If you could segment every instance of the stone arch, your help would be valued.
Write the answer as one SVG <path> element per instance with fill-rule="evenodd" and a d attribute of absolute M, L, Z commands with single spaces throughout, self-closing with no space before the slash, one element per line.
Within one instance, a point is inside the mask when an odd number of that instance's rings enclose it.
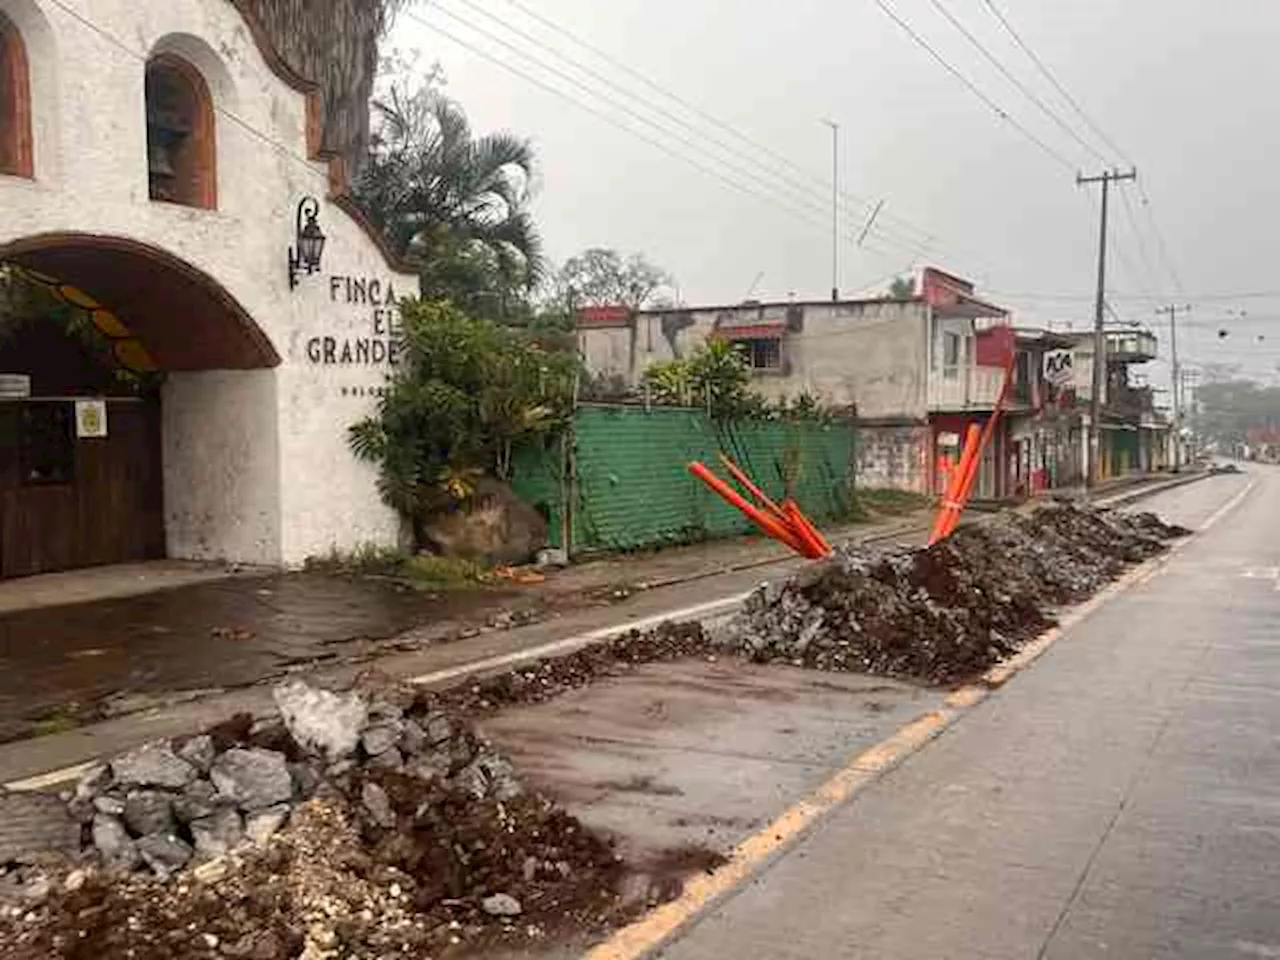
<path fill-rule="evenodd" d="M 278 366 L 281 359 L 267 336 L 239 302 L 210 276 L 168 252 L 133 240 L 76 233 L 54 233 L 25 238 L 0 247 L 0 262 L 9 261 L 81 290 L 113 315 L 145 347 L 159 369 L 168 371 L 247 370 Z"/>
<path fill-rule="evenodd" d="M 214 101 L 205 75 L 185 57 L 169 52 L 161 52 L 150 57 L 146 65 L 145 86 L 148 171 L 150 199 L 206 209 L 215 209 L 217 205 L 217 151 Z"/>

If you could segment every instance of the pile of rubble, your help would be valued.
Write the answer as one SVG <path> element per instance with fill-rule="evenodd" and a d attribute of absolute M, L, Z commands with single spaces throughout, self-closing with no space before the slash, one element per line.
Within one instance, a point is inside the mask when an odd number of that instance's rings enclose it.
<path fill-rule="evenodd" d="M 974 678 L 1053 623 L 1053 607 L 1089 597 L 1130 565 L 1165 551 L 1168 541 L 1189 532 L 1166 525 L 1150 514 L 1126 514 L 1074 505 L 1052 505 L 1027 514 L 1010 513 L 963 529 L 931 548 L 919 550 L 872 550 L 858 547 L 842 548 L 830 562 L 809 568 L 789 581 L 762 586 L 724 631 L 725 643 L 755 660 L 780 660 L 813 668 L 871 673 L 946 685 Z"/>
<path fill-rule="evenodd" d="M 257 723 L 239 716 L 195 738 L 153 743 L 91 769 L 70 794 L 0 794 L 0 955 L 10 958 L 76 956 L 149 958 L 198 957 L 288 958 L 426 956 L 455 944 L 546 936 L 566 925 L 590 929 L 617 919 L 623 867 L 609 844 L 545 799 L 525 789 L 508 763 L 465 724 L 419 701 L 414 692 L 386 686 L 339 695 L 295 683 L 276 690 L 280 719 Z"/>

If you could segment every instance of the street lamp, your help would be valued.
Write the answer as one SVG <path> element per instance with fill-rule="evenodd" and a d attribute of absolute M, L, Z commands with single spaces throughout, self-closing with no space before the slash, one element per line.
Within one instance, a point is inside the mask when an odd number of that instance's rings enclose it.
<path fill-rule="evenodd" d="M 288 249 L 288 271 L 290 290 L 297 287 L 299 273 L 312 274 L 319 270 L 326 239 L 316 220 L 320 208 L 319 203 L 314 197 L 303 197 L 299 204 L 296 213 L 296 246 Z"/>

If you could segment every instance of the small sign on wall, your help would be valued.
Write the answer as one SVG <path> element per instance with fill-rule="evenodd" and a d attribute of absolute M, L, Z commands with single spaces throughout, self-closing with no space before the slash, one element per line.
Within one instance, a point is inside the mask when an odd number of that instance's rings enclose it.
<path fill-rule="evenodd" d="M 107 410 L 106 402 L 102 400 L 76 400 L 75 405 L 77 438 L 104 438 L 108 436 Z"/>

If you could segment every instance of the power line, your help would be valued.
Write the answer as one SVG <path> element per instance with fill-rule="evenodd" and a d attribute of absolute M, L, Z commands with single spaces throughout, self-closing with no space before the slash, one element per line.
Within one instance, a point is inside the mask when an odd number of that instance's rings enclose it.
<path fill-rule="evenodd" d="M 1099 139 L 1106 146 L 1130 167 L 1136 166 L 1125 154 L 1088 115 L 1077 101 L 1024 40 L 1005 15 L 997 8 L 992 0 L 983 0 L 984 4 L 1018 46 L 1019 46 L 1041 73 L 1054 87 L 1080 118 Z"/>
<path fill-rule="evenodd" d="M 535 76 L 516 67 L 483 49 L 467 41 L 436 23 L 428 22 L 406 11 L 406 15 L 465 49 L 500 67 L 515 76 L 562 99 L 667 154 L 692 166 L 707 175 L 744 194 L 774 205 L 791 215 L 815 222 L 813 218 L 778 198 L 754 189 L 724 175 L 718 170 L 674 149 L 657 138 L 624 123 L 608 113 L 583 101 Z M 864 247 L 881 256 L 886 256 L 883 251 Z"/>
<path fill-rule="evenodd" d="M 825 214 L 830 210 L 824 201 L 818 200 L 812 188 L 788 174 L 781 173 L 773 167 L 721 138 L 710 136 L 664 106 L 639 96 L 602 73 L 548 46 L 537 38 L 489 12 L 471 0 L 458 0 L 511 33 L 531 43 L 538 49 L 549 53 L 564 63 L 673 122 L 678 129 L 707 140 L 738 161 L 755 166 L 764 171 L 764 176 L 746 167 L 740 167 L 738 172 L 753 179 L 767 189 L 777 189 L 771 177 L 778 177 L 795 195 L 793 199 Z M 628 104 L 604 95 L 581 81 L 566 74 L 553 65 L 530 55 L 527 51 L 437 3 L 435 9 L 557 75 L 602 100 L 670 136 L 667 127 L 640 113 Z M 694 149 L 703 149 L 685 136 L 681 142 Z M 920 252 L 915 245 L 902 243 L 910 252 Z M 885 236 L 889 242 L 896 242 L 893 238 Z"/>
<path fill-rule="evenodd" d="M 519 0 L 505 0 L 508 4 L 555 33 L 562 36 L 637 80 L 656 92 L 694 114 L 704 121 L 726 132 L 754 150 L 761 152 L 813 182 L 825 187 L 825 182 L 811 171 L 807 170 L 776 150 L 744 133 L 738 128 L 720 119 L 686 98 L 659 84 L 647 75 L 569 30 Z M 883 216 L 886 220 L 899 224 L 902 228 L 922 234 L 925 247 L 937 239 L 932 232 L 888 211 Z M 856 206 L 870 208 L 876 201 L 842 189 L 840 194 Z"/>
<path fill-rule="evenodd" d="M 919 46 L 923 49 L 974 96 L 990 109 L 1001 119 L 1010 125 L 1057 163 L 1073 173 L 1076 171 L 1076 166 L 1020 123 L 979 88 L 964 74 L 948 61 L 913 28 L 883 0 L 875 0 L 878 7 L 891 19 Z"/>
<path fill-rule="evenodd" d="M 1107 157 L 1097 150 L 1081 136 L 1054 111 L 1050 108 L 997 58 L 951 11 L 941 0 L 930 0 L 931 3 L 954 28 L 962 34 L 975 49 L 1047 117 L 1085 150 L 1105 165 L 1108 161 Z"/>

